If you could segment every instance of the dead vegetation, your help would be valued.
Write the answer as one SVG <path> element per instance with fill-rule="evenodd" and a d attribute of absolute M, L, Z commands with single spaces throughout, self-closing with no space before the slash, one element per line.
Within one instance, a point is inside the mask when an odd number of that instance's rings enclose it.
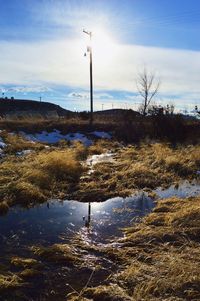
<path fill-rule="evenodd" d="M 77 264 L 81 262 L 81 260 L 76 252 L 75 248 L 67 244 L 54 244 L 54 245 L 47 247 L 37 246 L 33 246 L 31 249 L 31 250 L 34 254 L 38 256 L 44 260 L 48 262 L 58 263 L 69 264 L 73 265 Z"/>
<path fill-rule="evenodd" d="M 20 277 L 14 274 L 10 273 L 5 273 L 7 274 L 0 274 L 0 293 L 2 293 L 6 291 L 11 291 L 11 290 L 22 286 L 22 281 Z"/>
<path fill-rule="evenodd" d="M 200 275 L 199 271 L 200 263 L 199 255 L 200 249 L 200 235 L 200 197 L 195 198 L 183 199 L 173 198 L 161 201 L 159 201 L 154 211 L 150 214 L 139 224 L 125 230 L 127 235 L 125 239 L 121 240 L 121 248 L 110 250 L 107 254 L 122 267 L 122 271 L 116 274 L 110 276 L 108 280 L 109 284 L 95 288 L 89 288 L 85 290 L 84 295 L 85 300 L 104 301 L 110 301 L 119 300 L 126 301 L 131 300 L 136 301 L 145 300 L 158 301 L 165 300 L 169 301 L 200 300 Z"/>
<path fill-rule="evenodd" d="M 30 141 L 27 140 L 22 137 L 22 135 L 18 134 L 10 133 L 4 130 L 5 131 L 1 131 L 1 137 L 6 145 L 6 146 L 4 149 L 4 153 L 6 154 L 13 155 L 17 153 L 18 152 L 25 151 L 23 150 L 39 151 L 45 148 L 45 147 L 43 144 Z"/>
<path fill-rule="evenodd" d="M 119 149 L 116 149 L 115 162 L 111 163 L 103 163 L 95 165 L 94 172 L 86 181 L 81 181 L 79 186 L 78 197 L 83 200 L 93 200 L 100 201 L 105 200 L 111 197 L 120 196 L 124 197 L 130 195 L 136 190 L 145 188 L 151 190 L 160 186 L 167 187 L 173 184 L 177 184 L 182 180 L 192 180 L 198 177 L 197 172 L 200 168 L 200 145 L 193 146 L 191 145 L 188 146 L 182 145 L 175 147 L 165 143 L 155 143 L 151 144 L 145 143 L 138 146 L 130 146 Z"/>
<path fill-rule="evenodd" d="M 81 160 L 85 155 L 85 148 L 81 144 L 77 144 L 73 147 L 69 147 L 64 149 L 47 149 L 39 152 L 32 153 L 24 157 L 9 156 L 5 158 L 1 164 L 0 175 L 0 195 L 1 201 L 0 210 L 3 214 L 8 208 L 8 206 L 18 203 L 22 204 L 25 206 L 31 206 L 38 202 L 43 202 L 52 196 L 61 198 L 71 192 L 77 184 L 84 168 L 81 164 Z"/>

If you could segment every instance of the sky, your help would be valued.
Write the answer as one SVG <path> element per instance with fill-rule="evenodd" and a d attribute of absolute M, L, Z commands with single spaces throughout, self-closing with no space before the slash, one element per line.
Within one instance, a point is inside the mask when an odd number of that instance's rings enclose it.
<path fill-rule="evenodd" d="M 83 29 L 93 31 L 93 67 L 94 89 L 94 109 L 128 108 L 137 109 L 142 101 L 138 93 L 136 84 L 139 73 L 144 69 L 155 74 L 155 78 L 161 82 L 159 92 L 154 100 L 155 104 L 174 104 L 177 110 L 192 111 L 196 105 L 200 105 L 200 41 L 199 37 L 200 27 L 200 0 L 192 0 L 90 0 L 0 0 L 0 92 L 5 96 L 26 99 L 32 99 L 52 102 L 71 110 L 89 110 L 89 55 L 83 56 L 87 51 L 89 40 L 87 35 L 83 33 Z"/>

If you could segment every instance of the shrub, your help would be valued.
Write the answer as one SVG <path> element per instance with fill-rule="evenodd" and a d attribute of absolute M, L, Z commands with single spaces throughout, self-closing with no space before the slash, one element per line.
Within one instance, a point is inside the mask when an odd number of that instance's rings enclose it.
<path fill-rule="evenodd" d="M 36 186 L 28 182 L 22 181 L 20 182 L 18 182 L 13 185 L 12 192 L 13 196 L 17 203 L 19 202 L 25 204 L 23 205 L 28 205 L 35 202 L 42 202 L 46 200 L 46 198 L 42 191 Z"/>
<path fill-rule="evenodd" d="M 79 162 L 77 161 L 76 156 L 72 151 L 69 150 L 61 152 L 62 151 L 53 151 L 46 154 L 46 153 L 38 155 L 38 161 L 40 168 L 46 172 L 49 176 L 55 178 L 56 181 L 63 180 L 77 181 L 80 176 L 80 175 L 83 170 L 83 168 Z"/>

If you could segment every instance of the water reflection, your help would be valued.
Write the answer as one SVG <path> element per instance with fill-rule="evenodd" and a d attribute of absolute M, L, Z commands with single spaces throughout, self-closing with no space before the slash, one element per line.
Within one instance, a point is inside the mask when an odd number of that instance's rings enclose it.
<path fill-rule="evenodd" d="M 102 203 L 82 203 L 75 201 L 68 201 L 60 202 L 55 200 L 28 210 L 17 207 L 11 209 L 7 215 L 0 218 L 0 255 L 6 250 L 14 248 L 16 250 L 22 246 L 36 244 L 49 245 L 60 241 L 60 236 L 64 233 L 66 240 L 70 240 L 79 230 L 85 227 L 89 228 L 97 235 L 94 235 L 94 239 L 103 241 L 114 235 L 123 235 L 119 228 L 129 225 L 133 222 L 134 219 L 145 214 L 150 211 L 153 206 L 152 200 L 146 196 L 138 195 L 136 196 L 123 199 L 121 198 L 115 198 Z"/>
<path fill-rule="evenodd" d="M 49 245 L 61 241 L 61 237 L 65 236 L 65 242 L 70 241 L 72 237 L 80 231 L 84 231 L 88 229 L 92 240 L 96 242 L 104 242 L 116 236 L 122 236 L 123 232 L 119 229 L 130 225 L 152 210 L 154 203 L 151 198 L 147 196 L 143 191 L 134 196 L 123 198 L 117 197 L 102 203 L 82 203 L 75 201 L 66 201 L 62 202 L 55 200 L 49 202 L 27 210 L 17 207 L 11 209 L 6 216 L 0 216 L 0 256 L 13 250 L 17 253 L 28 246 L 36 244 Z M 190 184 L 186 182 L 177 189 L 173 186 L 165 190 L 157 189 L 155 191 L 160 198 L 169 197 L 173 195 L 184 197 L 200 194 L 200 186 L 194 183 Z"/>

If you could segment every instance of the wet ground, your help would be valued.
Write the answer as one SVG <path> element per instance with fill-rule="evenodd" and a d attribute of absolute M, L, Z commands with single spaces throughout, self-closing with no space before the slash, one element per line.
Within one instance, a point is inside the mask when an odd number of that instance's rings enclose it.
<path fill-rule="evenodd" d="M 33 257 L 29 247 L 36 246 L 50 246 L 56 243 L 64 243 L 73 246 L 77 255 L 83 259 L 83 264 L 78 266 L 65 263 L 57 264 L 40 259 L 43 265 L 43 275 L 28 282 L 26 286 L 12 292 L 12 295 L 0 297 L 2 301 L 11 300 L 58 300 L 56 301 L 67 300 L 66 295 L 74 290 L 79 293 L 85 285 L 92 274 L 90 285 L 95 285 L 105 282 L 111 271 L 119 269 L 114 263 L 102 253 L 101 249 L 105 246 L 111 245 L 116 238 L 123 237 L 123 232 L 121 228 L 131 225 L 139 220 L 143 216 L 150 212 L 154 206 L 154 202 L 145 192 L 140 192 L 133 196 L 125 198 L 115 198 L 102 203 L 91 203 L 91 207 L 86 203 L 82 203 L 75 201 L 66 201 L 62 202 L 55 200 L 49 202 L 30 209 L 25 209 L 17 207 L 11 209 L 7 215 L 0 217 L 0 263 L 9 266 L 11 256 L 16 256 L 28 258 Z M 200 194 L 200 186 L 196 183 L 191 183 L 185 182 L 177 188 L 173 186 L 165 190 L 159 189 L 155 190 L 157 195 L 156 199 L 170 197 L 174 195 L 181 197 L 195 196 Z M 91 219 L 90 227 L 85 227 L 88 223 L 88 219 Z M 82 247 L 80 245 L 87 245 L 89 249 Z M 11 271 L 15 271 L 14 267 L 10 267 Z"/>

